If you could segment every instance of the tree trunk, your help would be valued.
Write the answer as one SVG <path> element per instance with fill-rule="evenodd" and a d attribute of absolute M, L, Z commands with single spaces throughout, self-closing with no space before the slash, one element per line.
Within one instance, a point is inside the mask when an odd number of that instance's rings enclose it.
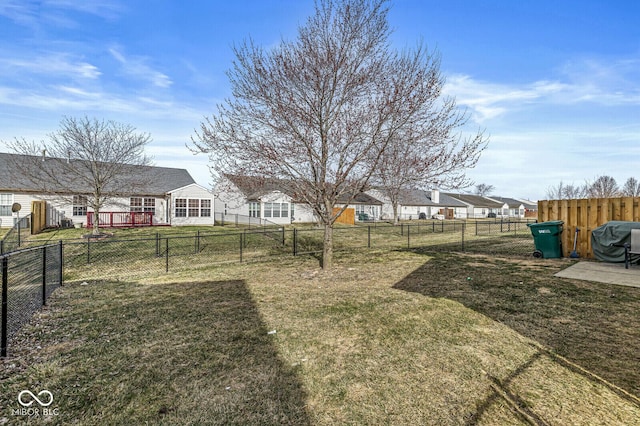
<path fill-rule="evenodd" d="M 397 225 L 399 221 L 398 202 L 393 202 L 392 200 L 392 207 L 394 218 L 393 217 L 394 223 L 393 221 L 394 225 Z"/>
<path fill-rule="evenodd" d="M 101 209 L 94 207 L 94 211 L 93 228 L 92 233 L 95 237 L 96 236 L 100 234 L 99 227 L 99 210 Z"/>
<path fill-rule="evenodd" d="M 321 266 L 324 271 L 332 269 L 333 246 L 333 224 L 325 224 L 324 232 L 323 247 L 323 251 L 321 263 Z"/>

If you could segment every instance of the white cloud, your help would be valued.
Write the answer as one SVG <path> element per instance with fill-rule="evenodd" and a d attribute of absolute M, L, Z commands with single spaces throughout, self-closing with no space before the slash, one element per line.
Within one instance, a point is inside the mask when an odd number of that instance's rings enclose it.
<path fill-rule="evenodd" d="M 563 105 L 565 106 L 587 104 L 606 106 L 640 106 L 640 60 L 635 57 L 607 62 L 590 59 L 568 62 L 560 68 L 560 79 L 535 81 L 523 84 L 502 84 L 477 80 L 468 75 L 456 74 L 449 76 L 443 92 L 455 97 L 459 105 L 468 107 L 471 111 L 473 120 L 479 123 L 483 123 L 511 112 L 520 110 L 531 104 Z"/>
<path fill-rule="evenodd" d="M 167 88 L 173 84 L 172 80 L 165 74 L 151 68 L 147 63 L 148 59 L 144 57 L 134 56 L 126 57 L 117 47 L 113 47 L 108 50 L 114 58 L 121 64 L 124 73 L 133 77 L 148 81 L 156 87 Z"/>
<path fill-rule="evenodd" d="M 114 20 L 123 12 L 124 8 L 119 1 L 111 0 L 93 0 L 89 1 L 67 0 L 45 0 L 41 1 L 29 0 L 2 0 L 0 3 L 0 16 L 4 16 L 11 20 L 17 24 L 33 28 L 39 28 L 45 26 L 49 26 L 67 28 L 73 28 L 78 26 L 78 21 L 71 16 L 70 12 L 78 12 L 98 16 L 106 20 Z"/>
<path fill-rule="evenodd" d="M 16 58 L 16 56 L 0 58 L 0 63 L 7 72 L 12 69 L 16 70 L 18 75 L 24 75 L 24 73 L 39 74 L 50 76 L 54 75 L 63 76 L 71 78 L 94 79 L 98 79 L 102 73 L 97 66 L 81 60 L 68 53 L 49 53 L 45 54 L 39 54 L 28 57 Z"/>

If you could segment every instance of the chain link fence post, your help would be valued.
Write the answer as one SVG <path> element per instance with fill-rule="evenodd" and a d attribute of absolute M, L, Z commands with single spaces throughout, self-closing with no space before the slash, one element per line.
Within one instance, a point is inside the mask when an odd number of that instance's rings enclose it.
<path fill-rule="evenodd" d="M 168 273 L 169 271 L 169 240 L 168 236 L 165 240 L 165 272 Z"/>
<path fill-rule="evenodd" d="M 46 294 L 47 272 L 47 246 L 43 246 L 42 249 L 42 305 L 46 307 Z"/>
<path fill-rule="evenodd" d="M 59 269 L 58 273 L 59 285 L 62 286 L 63 284 L 64 262 L 64 253 L 63 242 L 61 239 L 59 242 Z"/>
<path fill-rule="evenodd" d="M 8 257 L 3 257 L 1 261 L 2 265 L 1 267 L 2 271 L 2 301 L 0 325 L 1 338 L 0 345 L 0 357 L 7 357 L 7 336 L 8 306 Z"/>
<path fill-rule="evenodd" d="M 293 249 L 293 256 L 296 256 L 297 254 L 297 230 L 295 227 L 293 230 L 293 245 L 292 243 Z"/>
<path fill-rule="evenodd" d="M 465 239 L 464 241 L 465 233 L 466 223 L 463 222 L 462 224 L 461 235 L 462 250 L 464 253 L 465 247 Z"/>

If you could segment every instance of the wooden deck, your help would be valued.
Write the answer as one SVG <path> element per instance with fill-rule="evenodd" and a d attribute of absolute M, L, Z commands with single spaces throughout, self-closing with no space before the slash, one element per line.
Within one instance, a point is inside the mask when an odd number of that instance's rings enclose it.
<path fill-rule="evenodd" d="M 99 225 L 102 227 L 109 227 L 113 228 L 120 227 L 142 227 L 155 226 L 152 212 L 99 212 Z M 87 212 L 87 227 L 93 227 L 94 216 L 95 216 L 94 212 Z"/>

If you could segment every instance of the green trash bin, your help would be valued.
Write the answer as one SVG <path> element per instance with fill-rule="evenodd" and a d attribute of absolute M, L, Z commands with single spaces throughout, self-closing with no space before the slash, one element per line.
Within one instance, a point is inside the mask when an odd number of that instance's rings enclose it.
<path fill-rule="evenodd" d="M 562 253 L 561 234 L 563 230 L 563 221 L 547 221 L 549 222 L 536 223 L 527 225 L 531 230 L 533 236 L 536 249 L 533 253 L 533 256 L 539 258 L 558 258 L 562 257 Z"/>

